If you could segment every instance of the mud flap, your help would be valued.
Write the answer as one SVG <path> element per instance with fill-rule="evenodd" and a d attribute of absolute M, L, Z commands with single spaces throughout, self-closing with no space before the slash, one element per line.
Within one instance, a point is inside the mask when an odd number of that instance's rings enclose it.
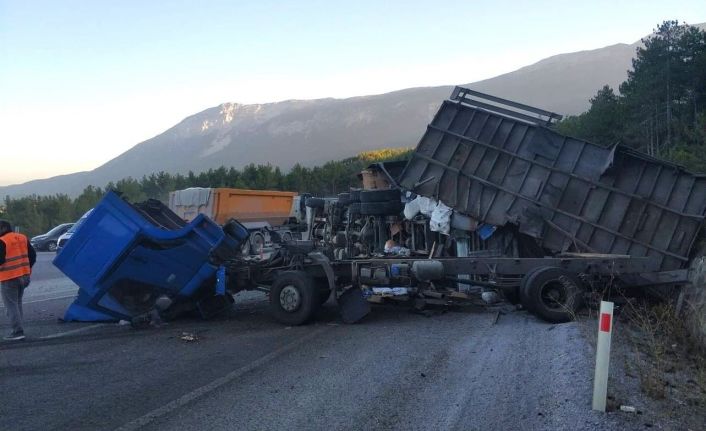
<path fill-rule="evenodd" d="M 369 304 L 363 296 L 362 291 L 358 288 L 352 288 L 343 292 L 338 299 L 339 312 L 344 323 L 355 323 L 370 313 L 371 309 Z"/>

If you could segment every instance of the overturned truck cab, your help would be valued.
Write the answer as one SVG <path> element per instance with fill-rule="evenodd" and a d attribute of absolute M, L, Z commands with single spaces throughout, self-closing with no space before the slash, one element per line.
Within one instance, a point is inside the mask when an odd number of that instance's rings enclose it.
<path fill-rule="evenodd" d="M 65 312 L 65 321 L 113 321 L 124 320 L 137 325 L 172 318 L 188 312 L 208 319 L 233 304 L 233 294 L 243 290 L 261 290 L 270 293 L 271 308 L 275 318 L 285 324 L 298 325 L 308 321 L 320 305 L 327 300 L 334 289 L 333 263 L 307 241 L 299 241 L 268 254 L 266 258 L 254 257 L 242 249 L 249 236 L 248 228 L 232 218 L 221 226 L 201 213 L 189 222 L 184 221 L 161 202 L 152 199 L 142 203 L 131 203 L 112 192 L 108 192 L 53 261 L 54 265 L 79 286 L 78 296 Z"/>
<path fill-rule="evenodd" d="M 241 243 L 247 239 L 247 230 L 233 221 L 223 228 L 201 214 L 188 223 L 177 216 L 159 201 L 151 200 L 141 204 L 131 204 L 113 192 L 108 192 L 52 262 L 66 275 L 79 286 L 78 296 L 65 313 L 64 320 L 92 321 L 133 320 L 149 314 L 158 303 L 166 315 L 194 310 L 206 318 L 233 300 L 225 291 L 224 280 L 218 280 L 219 266 L 214 262 L 216 258 L 227 259 L 239 250 Z"/>

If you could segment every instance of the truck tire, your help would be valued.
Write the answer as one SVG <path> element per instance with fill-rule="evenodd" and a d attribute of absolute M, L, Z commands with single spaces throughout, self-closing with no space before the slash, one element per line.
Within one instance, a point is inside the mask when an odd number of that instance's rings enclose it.
<path fill-rule="evenodd" d="M 377 202 L 382 202 L 393 201 L 395 200 L 400 201 L 401 195 L 400 191 L 396 189 L 382 189 L 378 190 L 360 190 L 360 203 Z"/>
<path fill-rule="evenodd" d="M 331 296 L 331 291 L 328 283 L 328 279 L 324 278 L 316 278 L 315 282 L 318 294 L 318 304 L 321 305 L 325 304 Z"/>
<path fill-rule="evenodd" d="M 325 200 L 321 198 L 309 197 L 306 200 L 306 206 L 312 208 L 323 208 L 325 204 Z"/>
<path fill-rule="evenodd" d="M 284 271 L 279 274 L 271 286 L 269 294 L 269 301 L 271 313 L 276 320 L 284 324 L 293 326 L 303 324 L 312 318 L 319 305 L 320 295 L 313 279 L 306 273 L 302 271 Z"/>
<path fill-rule="evenodd" d="M 527 292 L 527 286 L 534 273 L 541 269 L 546 267 L 535 267 L 526 273 L 522 278 L 518 289 L 519 303 L 528 311 L 533 313 L 532 305 L 529 300 L 529 296 Z"/>
<path fill-rule="evenodd" d="M 568 322 L 575 319 L 576 313 L 583 304 L 583 284 L 577 276 L 563 269 L 554 267 L 542 267 L 530 273 L 523 287 L 526 300 L 530 311 L 545 320 L 554 323 Z"/>
<path fill-rule="evenodd" d="M 344 206 L 349 205 L 351 201 L 350 198 L 350 194 L 348 193 L 340 193 L 337 198 L 337 202 L 339 206 Z"/>
<path fill-rule="evenodd" d="M 361 215 L 398 215 L 404 208 L 404 204 L 398 200 L 397 201 L 377 202 L 361 202 L 360 211 Z"/>
<path fill-rule="evenodd" d="M 260 233 L 256 232 L 251 234 L 248 240 L 250 247 L 250 254 L 255 255 L 260 254 L 260 253 L 264 247 L 265 243 L 265 237 Z"/>

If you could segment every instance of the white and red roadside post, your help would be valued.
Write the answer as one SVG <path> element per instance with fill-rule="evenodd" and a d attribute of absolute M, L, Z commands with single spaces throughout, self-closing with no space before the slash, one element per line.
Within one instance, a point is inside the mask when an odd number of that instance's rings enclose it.
<path fill-rule="evenodd" d="M 614 306 L 613 302 L 601 301 L 598 323 L 598 331 L 596 360 L 592 409 L 605 412 L 606 406 L 607 390 L 609 370 L 610 353 L 613 324 L 613 310 Z"/>

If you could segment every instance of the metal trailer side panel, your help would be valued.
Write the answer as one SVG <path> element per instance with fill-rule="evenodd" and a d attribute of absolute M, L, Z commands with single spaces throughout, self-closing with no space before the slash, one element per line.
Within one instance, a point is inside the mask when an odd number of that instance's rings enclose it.
<path fill-rule="evenodd" d="M 181 190 L 173 191 L 169 193 L 169 199 L 168 206 L 170 210 L 186 221 L 190 221 L 196 218 L 199 214 L 203 214 L 209 218 L 214 219 L 214 189 L 194 187 Z"/>
<path fill-rule="evenodd" d="M 199 214 L 203 214 L 222 225 L 232 218 L 245 222 L 267 222 L 274 226 L 286 223 L 292 214 L 294 199 L 298 194 L 295 192 L 225 188 L 190 188 L 171 192 L 169 196 L 169 208 L 185 220 L 192 220 Z"/>
<path fill-rule="evenodd" d="M 274 226 L 283 224 L 288 220 L 291 213 L 294 200 L 297 193 L 281 191 L 236 189 L 228 188 L 215 188 L 213 194 L 213 218 L 218 224 L 223 224 L 231 218 L 235 218 L 242 222 L 248 222 L 265 221 Z"/>
<path fill-rule="evenodd" d="M 452 95 L 453 100 L 444 101 L 422 138 L 400 178 L 400 185 L 421 195 L 436 198 L 455 209 L 486 223 L 497 225 L 516 224 L 521 232 L 539 239 L 543 247 L 558 252 L 574 249 L 598 253 L 653 257 L 662 271 L 685 266 L 694 239 L 703 223 L 706 210 L 706 178 L 688 172 L 680 167 L 619 146 L 605 147 L 562 135 L 544 125 L 558 116 L 539 110 L 523 113 L 477 101 L 471 98 L 486 95 L 457 88 Z M 488 96 L 498 103 L 502 100 Z"/>

